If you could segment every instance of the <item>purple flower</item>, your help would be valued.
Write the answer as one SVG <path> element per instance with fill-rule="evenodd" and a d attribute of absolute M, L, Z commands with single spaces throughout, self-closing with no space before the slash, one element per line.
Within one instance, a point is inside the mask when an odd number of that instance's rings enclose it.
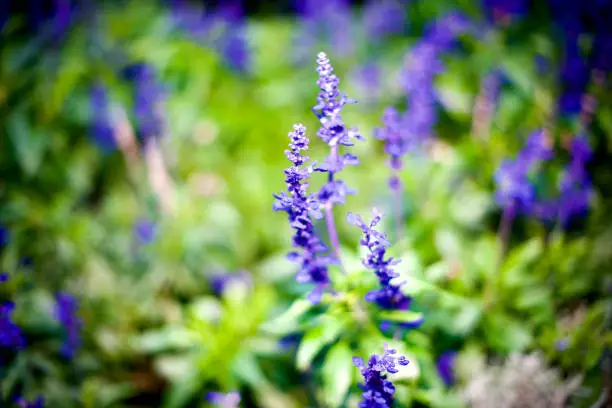
<path fill-rule="evenodd" d="M 140 218 L 136 223 L 134 227 L 134 234 L 137 238 L 141 244 L 149 244 L 153 242 L 157 234 L 157 229 L 156 224 L 152 221 L 146 218 Z"/>
<path fill-rule="evenodd" d="M 81 345 L 81 320 L 77 314 L 79 309 L 78 300 L 72 295 L 66 292 L 61 292 L 57 294 L 56 299 L 55 314 L 58 321 L 64 327 L 65 337 L 64 343 L 60 350 L 61 353 L 65 358 L 72 359 L 80 347 Z"/>
<path fill-rule="evenodd" d="M 239 404 L 241 401 L 241 395 L 237 392 L 233 391 L 226 394 L 221 393 L 217 392 L 210 392 L 206 394 L 206 400 L 220 408 L 238 408 Z"/>
<path fill-rule="evenodd" d="M 316 0 L 296 0 L 296 8 L 300 18 L 301 27 L 298 31 L 296 38 L 298 54 L 297 57 L 299 61 L 312 52 L 312 47 L 321 40 L 331 44 L 335 53 L 344 56 L 350 55 L 354 50 L 354 42 L 352 34 L 351 8 L 348 0 L 330 0 L 323 2 Z"/>
<path fill-rule="evenodd" d="M 17 324 L 12 321 L 12 313 L 15 306 L 13 302 L 8 301 L 0 304 L 0 348 L 11 348 L 20 349 L 25 347 L 25 340 L 23 336 L 21 328 Z"/>
<path fill-rule="evenodd" d="M 252 279 L 248 271 L 243 271 L 236 273 L 225 273 L 214 275 L 211 279 L 211 284 L 212 290 L 215 295 L 220 296 L 225 290 L 229 286 L 233 284 L 243 284 L 250 287 L 253 284 Z"/>
<path fill-rule="evenodd" d="M 146 140 L 150 137 L 158 137 L 162 136 L 164 131 L 163 108 L 162 104 L 165 94 L 165 90 L 158 81 L 157 74 L 152 66 L 143 63 L 131 65 L 127 70 L 128 75 L 135 85 L 134 107 L 139 133 L 141 140 Z"/>
<path fill-rule="evenodd" d="M 593 193 L 593 189 L 585 167 L 587 162 L 592 158 L 592 151 L 585 137 L 580 136 L 573 139 L 571 146 L 572 160 L 565 170 L 559 185 L 560 194 L 558 200 L 559 220 L 565 226 L 574 217 L 583 215 L 588 211 Z"/>
<path fill-rule="evenodd" d="M 535 202 L 535 189 L 529 178 L 530 171 L 542 161 L 550 160 L 553 156 L 552 144 L 546 132 L 542 130 L 536 130 L 530 134 L 524 148 L 520 151 L 515 160 L 504 160 L 495 173 L 494 178 L 496 185 L 495 200 L 502 207 L 516 210 L 528 213 L 532 212 Z M 540 210 L 550 210 L 550 208 L 541 208 Z"/>
<path fill-rule="evenodd" d="M 102 151 L 112 151 L 116 149 L 117 145 L 114 134 L 114 128 L 111 119 L 109 102 L 106 88 L 100 83 L 96 83 L 91 90 L 92 125 L 92 136 L 95 143 Z"/>
<path fill-rule="evenodd" d="M 10 231 L 5 227 L 1 225 L 0 226 L 0 250 L 4 247 L 9 243 L 10 239 Z"/>
<path fill-rule="evenodd" d="M 319 194 L 319 199 L 323 204 L 328 203 L 337 204 L 344 203 L 346 195 L 354 194 L 354 190 L 350 189 L 344 182 L 334 179 L 335 174 L 342 170 L 345 166 L 359 164 L 357 157 L 348 153 L 340 156 L 338 149 L 340 145 L 347 146 L 353 146 L 353 139 L 364 140 L 356 128 L 347 128 L 342 120 L 341 111 L 346 104 L 356 103 L 356 101 L 348 98 L 345 94 L 341 94 L 338 87 L 340 80 L 333 72 L 333 68 L 326 54 L 320 51 L 317 60 L 319 77 L 317 84 L 320 89 L 317 99 L 317 103 L 312 109 L 319 119 L 321 126 L 316 135 L 330 146 L 331 153 L 316 170 L 328 173 L 328 183 L 324 185 Z"/>
<path fill-rule="evenodd" d="M 379 280 L 380 288 L 372 291 L 366 294 L 365 299 L 369 302 L 377 303 L 381 308 L 386 309 L 407 310 L 410 306 L 411 298 L 406 296 L 402 293 L 400 288 L 405 282 L 396 283 L 391 281 L 401 275 L 393 270 L 393 266 L 397 265 L 400 261 L 392 258 L 386 258 L 386 250 L 391 245 L 387 238 L 387 234 L 376 231 L 375 228 L 381 220 L 383 215 L 374 208 L 374 217 L 370 223 L 366 224 L 359 215 L 350 212 L 347 216 L 347 221 L 351 224 L 361 228 L 364 234 L 363 238 L 360 240 L 360 244 L 368 249 L 369 253 L 364 258 L 362 262 L 365 267 L 373 271 Z M 423 321 L 419 321 L 398 325 L 403 328 L 411 328 L 418 327 Z"/>
<path fill-rule="evenodd" d="M 16 404 L 21 408 L 44 408 L 44 400 L 42 397 L 38 397 L 35 401 L 30 402 L 26 400 L 22 397 L 18 397 L 15 401 Z"/>
<path fill-rule="evenodd" d="M 406 7 L 400 0 L 371 0 L 366 3 L 363 12 L 363 22 L 364 28 L 370 39 L 376 40 L 392 34 L 403 33 L 406 23 L 406 18 L 405 13 Z"/>
<path fill-rule="evenodd" d="M 229 66 L 238 71 L 243 72 L 247 69 L 249 61 L 249 50 L 245 28 L 242 24 L 232 24 L 220 39 L 218 48 L 222 56 Z"/>
<path fill-rule="evenodd" d="M 394 385 L 387 378 L 387 374 L 393 374 L 398 372 L 396 364 L 404 366 L 409 363 L 405 357 L 401 356 L 394 356 L 396 350 L 388 348 L 387 343 L 384 346 L 384 354 L 380 356 L 376 354 L 372 355 L 369 360 L 367 366 L 361 358 L 357 357 L 353 357 L 353 364 L 359 368 L 364 380 L 359 386 L 364 392 L 362 393 L 363 401 L 359 403 L 358 408 L 389 408 L 393 406 L 395 389 Z"/>
<path fill-rule="evenodd" d="M 523 15 L 528 12 L 528 2 L 525 0 L 483 0 L 483 5 L 489 18 L 495 22 L 507 21 L 513 17 Z"/>
<path fill-rule="evenodd" d="M 561 352 L 565 351 L 569 348 L 570 344 L 570 339 L 567 337 L 563 337 L 565 338 L 561 338 L 556 341 L 554 346 L 557 351 Z"/>
<path fill-rule="evenodd" d="M 439 358 L 437 362 L 437 369 L 440 376 L 444 382 L 447 386 L 451 386 L 454 384 L 455 380 L 454 368 L 456 359 L 456 352 L 452 351 L 445 351 Z"/>
<path fill-rule="evenodd" d="M 307 150 L 309 141 L 306 135 L 306 128 L 298 123 L 289 134 L 291 141 L 289 145 L 290 149 L 285 151 L 286 156 L 293 165 L 285 170 L 285 180 L 288 190 L 274 195 L 276 199 L 273 206 L 273 211 L 283 211 L 287 212 L 290 224 L 295 231 L 293 238 L 293 247 L 301 249 L 301 253 L 292 251 L 288 256 L 290 260 L 300 263 L 300 270 L 296 278 L 298 282 L 315 284 L 315 288 L 308 297 L 315 303 L 319 302 L 323 291 L 330 283 L 327 267 L 333 261 L 332 257 L 320 255 L 327 252 L 327 247 L 315 234 L 312 218 L 322 218 L 319 210 L 320 204 L 314 195 L 307 193 L 308 184 L 307 180 L 312 172 L 314 163 L 307 167 L 303 167 L 310 159 L 302 155 L 302 151 Z"/>

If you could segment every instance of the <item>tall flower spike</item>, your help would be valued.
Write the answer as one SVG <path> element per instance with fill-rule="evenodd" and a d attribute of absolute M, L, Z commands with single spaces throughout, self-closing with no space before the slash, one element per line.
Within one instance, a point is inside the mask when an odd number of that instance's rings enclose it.
<path fill-rule="evenodd" d="M 359 368 L 365 382 L 359 385 L 362 390 L 363 401 L 359 403 L 358 408 L 389 408 L 393 407 L 395 389 L 394 385 L 387 378 L 387 374 L 393 374 L 398 372 L 396 364 L 404 366 L 408 365 L 408 360 L 402 356 L 394 356 L 396 350 L 388 348 L 388 344 L 384 344 L 384 353 L 382 356 L 375 354 L 371 356 L 366 367 L 364 360 L 358 357 L 353 357 L 353 364 Z"/>
<path fill-rule="evenodd" d="M 301 249 L 301 253 L 292 252 L 287 256 L 290 260 L 300 263 L 300 270 L 296 278 L 299 282 L 316 284 L 315 289 L 310 293 L 309 298 L 313 303 L 319 302 L 323 291 L 329 284 L 328 265 L 334 261 L 331 257 L 322 255 L 328 250 L 326 246 L 315 234 L 312 218 L 322 218 L 319 209 L 320 205 L 315 196 L 307 193 L 308 185 L 307 181 L 313 170 L 314 163 L 307 167 L 302 167 L 308 162 L 309 158 L 302 155 L 302 151 L 307 150 L 309 141 L 306 135 L 306 128 L 298 123 L 289 134 L 291 140 L 289 145 L 290 149 L 285 151 L 286 156 L 293 165 L 285 170 L 285 181 L 287 185 L 287 190 L 275 195 L 276 200 L 273 206 L 273 211 L 283 211 L 287 212 L 290 224 L 295 231 L 293 238 L 293 246 Z"/>
<path fill-rule="evenodd" d="M 55 311 L 57 320 L 59 321 L 64 328 L 65 334 L 65 340 L 63 345 L 60 350 L 61 354 L 68 359 L 72 359 L 80 347 L 81 345 L 81 321 L 77 314 L 78 310 L 78 300 L 72 295 L 64 292 L 57 294 Z"/>
<path fill-rule="evenodd" d="M 400 288 L 405 282 L 397 283 L 392 281 L 400 275 L 393 270 L 393 266 L 398 264 L 401 260 L 396 260 L 392 258 L 386 258 L 386 250 L 391 245 L 387 238 L 387 234 L 374 230 L 382 218 L 383 214 L 374 209 L 374 216 L 372 220 L 369 224 L 365 223 L 360 216 L 351 212 L 347 216 L 347 221 L 351 224 L 361 228 L 364 234 L 363 238 L 360 240 L 360 244 L 368 249 L 369 253 L 363 259 L 363 265 L 374 272 L 379 280 L 380 288 L 372 291 L 366 294 L 365 300 L 378 304 L 382 309 L 408 310 L 411 302 L 411 298 L 406 296 L 402 293 Z M 400 324 L 399 327 L 408 328 L 413 328 L 421 324 L 422 320 L 405 324 Z"/>
<path fill-rule="evenodd" d="M 364 140 L 356 128 L 347 128 L 342 120 L 341 113 L 344 105 L 357 102 L 340 93 L 339 86 L 340 79 L 333 73 L 334 70 L 325 52 L 319 52 L 317 60 L 317 70 L 319 77 L 317 84 L 320 89 L 317 99 L 317 103 L 312 109 L 319 119 L 321 126 L 317 134 L 322 140 L 330 146 L 330 154 L 316 170 L 328 173 L 328 181 L 320 190 L 318 198 L 325 207 L 325 216 L 331 245 L 338 259 L 340 259 L 340 247 L 334 221 L 332 208 L 334 204 L 343 204 L 347 195 L 356 193 L 352 190 L 343 181 L 335 178 L 336 174 L 348 165 L 358 165 L 359 161 L 356 156 L 348 153 L 340 155 L 338 150 L 340 145 L 347 146 L 353 146 L 353 139 Z"/>
<path fill-rule="evenodd" d="M 592 155 L 592 151 L 585 137 L 579 136 L 572 140 L 571 148 L 572 159 L 565 171 L 559 186 L 560 194 L 558 201 L 559 220 L 562 225 L 567 225 L 570 220 L 574 217 L 582 215 L 588 210 L 593 192 L 592 186 L 585 167 Z"/>

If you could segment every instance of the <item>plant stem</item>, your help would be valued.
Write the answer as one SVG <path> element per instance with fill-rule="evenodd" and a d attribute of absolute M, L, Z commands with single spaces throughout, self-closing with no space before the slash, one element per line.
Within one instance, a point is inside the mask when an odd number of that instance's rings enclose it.
<path fill-rule="evenodd" d="M 329 202 L 325 204 L 325 211 L 326 223 L 331 245 L 333 250 L 340 265 L 340 267 L 343 273 L 346 273 L 342 266 L 341 255 L 338 236 L 337 231 L 335 225 L 333 214 L 333 205 Z"/>
<path fill-rule="evenodd" d="M 398 185 L 392 186 L 393 196 L 393 209 L 395 221 L 396 237 L 396 242 L 398 242 L 405 236 L 404 231 L 402 219 L 402 191 L 397 174 L 396 170 L 392 176 L 392 180 L 396 181 Z"/>
<path fill-rule="evenodd" d="M 502 214 L 502 218 L 500 222 L 498 233 L 498 238 L 501 245 L 500 252 L 498 260 L 497 268 L 498 274 L 501 269 L 501 266 L 507 254 L 509 249 L 511 229 L 515 214 L 515 209 L 513 205 L 505 207 Z"/>

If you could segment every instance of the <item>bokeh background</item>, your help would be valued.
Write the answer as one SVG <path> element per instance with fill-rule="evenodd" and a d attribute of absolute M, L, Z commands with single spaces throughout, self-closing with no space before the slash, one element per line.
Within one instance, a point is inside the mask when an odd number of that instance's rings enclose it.
<path fill-rule="evenodd" d="M 343 171 L 342 178 L 359 191 L 338 208 L 337 219 L 346 265 L 360 269 L 359 230 L 343 221 L 348 210 L 370 217 L 372 206 L 393 213 L 385 144 L 374 136 L 389 106 L 406 113 L 406 126 L 416 127 L 399 176 L 404 187 L 400 211 L 403 236 L 397 234 L 392 216 L 383 225 L 402 260 L 398 270 L 410 277 L 406 286 L 425 322 L 398 342 L 412 364 L 396 383 L 396 407 L 602 407 L 612 403 L 610 333 L 612 239 L 612 192 L 611 5 L 609 1 L 445 0 L 376 0 L 352 3 L 336 0 L 236 2 L 128 1 L 0 1 L 0 263 L 5 281 L 0 286 L 0 407 L 20 406 L 15 399 L 44 397 L 46 407 L 205 407 L 207 391 L 240 391 L 243 407 L 356 407 L 359 400 L 359 372 L 350 362 L 324 363 L 337 338 L 324 334 L 304 346 L 303 335 L 309 327 L 327 327 L 325 320 L 273 321 L 311 288 L 295 281 L 296 266 L 286 259 L 292 234 L 285 215 L 272 211 L 273 194 L 283 190 L 287 134 L 295 122 L 309 128 L 312 159 L 323 160 L 328 147 L 316 137 L 316 53 L 326 51 L 345 92 L 359 103 L 345 107 L 343 121 L 358 128 L 367 140 L 350 149 L 362 162 Z M 540 201 L 514 217 L 510 231 L 498 231 L 505 209 L 496 192 L 522 188 L 519 181 L 496 178 L 503 160 L 516 158 L 531 133 L 543 128 L 555 153 L 527 181 Z M 577 160 L 573 142 L 579 139 L 591 147 L 579 187 L 566 197 L 560 182 Z M 367 336 L 371 349 L 360 343 L 362 358 L 383 348 Z M 550 202 L 562 207 L 567 217 L 550 214 Z M 323 181 L 315 178 L 313 192 Z"/>

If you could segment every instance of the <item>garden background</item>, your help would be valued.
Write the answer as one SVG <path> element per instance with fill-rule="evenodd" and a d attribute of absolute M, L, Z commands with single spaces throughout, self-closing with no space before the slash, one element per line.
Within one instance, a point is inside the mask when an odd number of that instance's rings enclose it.
<path fill-rule="evenodd" d="M 612 102 L 609 73 L 612 68 L 612 6 L 608 1 L 446 0 L 376 0 L 353 4 L 340 0 L 254 3 L 242 6 L 239 2 L 61 1 L 19 3 L 4 0 L 0 12 L 0 331 L 0 407 L 58 407 L 207 407 L 216 402 L 209 392 L 239 392 L 242 408 L 357 407 L 364 379 L 351 358 L 380 354 L 386 341 L 410 362 L 391 378 L 397 407 L 603 407 L 612 405 L 611 303 L 612 229 Z M 330 149 L 316 134 L 325 125 L 313 111 L 319 93 L 317 59 L 322 50 L 328 55 L 343 91 L 358 102 L 344 106 L 341 119 L 366 139 L 348 148 L 361 164 L 342 169 L 341 179 L 358 191 L 334 208 L 344 274 L 330 266 L 335 289 L 326 291 L 320 304 L 307 300 L 313 285 L 295 281 L 300 266 L 286 258 L 292 247 L 292 230 L 285 214 L 273 211 L 274 195 L 285 189 L 287 135 L 296 123 L 305 124 L 311 145 L 307 155 L 321 163 Z M 410 309 L 386 310 L 363 300 L 364 293 L 376 288 L 376 275 L 362 265 L 361 231 L 345 219 L 350 211 L 371 220 L 373 206 L 387 214 L 380 223 L 390 242 L 389 253 L 403 261 L 394 268 L 404 281 L 403 294 L 412 299 Z M 317 192 L 326 180 L 315 170 L 309 189 Z M 319 237 L 328 243 L 325 222 L 313 221 Z M 538 150 L 537 160 L 525 162 L 525 153 Z M 390 164 L 390 155 L 402 162 L 401 170 Z M 230 398 L 217 406 L 238 407 Z"/>

